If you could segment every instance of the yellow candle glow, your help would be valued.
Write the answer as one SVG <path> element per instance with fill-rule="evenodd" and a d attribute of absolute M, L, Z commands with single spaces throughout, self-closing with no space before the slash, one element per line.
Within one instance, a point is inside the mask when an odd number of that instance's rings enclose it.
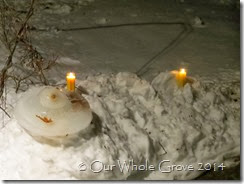
<path fill-rule="evenodd" d="M 177 83 L 179 87 L 183 87 L 186 83 L 186 72 L 184 68 L 180 69 L 180 70 L 177 75 Z"/>
<path fill-rule="evenodd" d="M 75 78 L 75 73 L 69 72 L 69 74 L 68 72 L 66 76 L 67 86 L 67 90 L 73 92 L 75 91 L 75 80 L 76 76 Z"/>

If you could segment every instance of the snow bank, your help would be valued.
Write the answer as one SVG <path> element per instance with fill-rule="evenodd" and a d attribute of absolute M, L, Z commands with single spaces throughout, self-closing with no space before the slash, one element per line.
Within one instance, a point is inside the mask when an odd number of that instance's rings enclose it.
<path fill-rule="evenodd" d="M 90 104 L 94 118 L 90 127 L 71 137 L 67 136 L 67 142 L 63 143 L 42 141 L 34 139 L 21 128 L 13 117 L 0 132 L 0 161 L 1 165 L 0 172 L 0 178 L 6 179 L 123 179 L 132 178 L 136 175 L 143 179 L 192 179 L 203 172 L 198 171 L 199 163 L 221 164 L 223 162 L 227 167 L 238 163 L 234 158 L 240 154 L 240 83 L 232 82 L 225 85 L 218 83 L 211 84 L 196 80 L 191 84 L 186 84 L 184 88 L 178 89 L 173 76 L 169 73 L 161 73 L 150 83 L 130 73 L 120 73 L 116 74 L 103 74 L 88 77 L 85 81 L 77 81 L 79 89 Z M 148 163 L 156 167 L 153 171 L 142 172 L 132 168 L 120 170 L 124 162 L 138 165 Z M 179 171 L 173 170 L 168 173 L 163 173 L 162 170 L 173 164 L 190 165 L 194 167 L 194 171 Z M 158 169 L 162 160 L 170 160 L 162 164 L 162 168 Z M 102 164 L 109 166 L 99 172 Z"/>

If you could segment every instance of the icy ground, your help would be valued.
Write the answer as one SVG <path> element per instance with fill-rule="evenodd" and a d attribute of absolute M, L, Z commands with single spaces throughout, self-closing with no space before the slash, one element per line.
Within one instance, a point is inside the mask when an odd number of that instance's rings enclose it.
<path fill-rule="evenodd" d="M 142 179 L 192 179 L 203 173 L 198 171 L 199 163 L 207 164 L 207 163 L 220 165 L 222 162 L 227 168 L 239 163 L 238 157 L 240 153 L 240 105 L 239 76 L 237 75 L 235 80 L 231 80 L 226 83 L 195 80 L 192 84 L 188 83 L 182 90 L 177 87 L 174 76 L 166 72 L 158 75 L 151 84 L 131 73 L 122 73 L 108 75 L 104 74 L 89 77 L 85 80 L 77 82 L 79 87 L 90 104 L 94 117 L 92 125 L 87 129 L 72 137 L 67 136 L 66 141 L 60 144 L 54 141 L 45 141 L 38 142 L 30 136 L 19 126 L 14 118 L 8 121 L 0 134 L 0 159 L 1 167 L 0 178 L 5 179 L 131 179 L 136 175 Z M 135 165 L 145 164 L 146 160 L 151 164 L 155 166 L 156 170 L 147 172 L 126 170 L 122 173 L 117 164 L 118 159 L 121 163 L 133 160 Z M 96 174 L 90 170 L 80 171 L 79 164 L 84 163 L 88 165 L 96 159 L 107 165 L 117 165 L 112 171 L 102 171 Z M 169 173 L 163 173 L 158 169 L 158 165 L 163 159 L 171 162 L 163 164 L 162 170 L 168 170 L 166 166 L 175 164 L 184 165 L 194 165 L 194 171 L 173 171 Z M 100 168 L 99 163 L 96 168 Z"/>
<path fill-rule="evenodd" d="M 134 0 L 71 0 L 67 1 L 43 0 L 36 9 L 36 13 L 31 20 L 31 25 L 37 29 L 31 32 L 35 46 L 46 55 L 53 54 L 62 58 L 70 59 L 78 61 L 75 65 L 63 64 L 57 65 L 58 69 L 54 74 L 62 79 L 65 74 L 67 69 L 73 70 L 81 76 L 85 76 L 99 72 L 106 73 L 126 71 L 135 73 L 139 71 L 142 66 L 166 47 L 184 30 L 182 25 L 175 24 L 171 25 L 158 24 L 134 26 L 133 23 L 148 23 L 183 22 L 191 24 L 193 28 L 192 32 L 188 33 L 184 31 L 183 38 L 177 41 L 175 45 L 152 60 L 154 63 L 146 68 L 142 77 L 151 80 L 161 71 L 174 70 L 184 66 L 193 75 L 218 77 L 221 78 L 220 74 L 225 73 L 229 73 L 233 70 L 240 71 L 240 35 L 239 10 L 232 7 L 211 4 L 218 1 L 207 1 L 181 0 L 177 1 L 167 0 L 152 0 L 148 1 Z M 101 29 L 95 29 L 79 30 L 79 28 L 114 25 L 120 25 L 122 24 L 133 24 L 130 26 L 113 27 Z M 15 1 L 19 10 L 25 10 L 23 4 L 27 2 L 25 0 Z M 60 31 L 60 29 L 72 29 L 69 31 Z"/>

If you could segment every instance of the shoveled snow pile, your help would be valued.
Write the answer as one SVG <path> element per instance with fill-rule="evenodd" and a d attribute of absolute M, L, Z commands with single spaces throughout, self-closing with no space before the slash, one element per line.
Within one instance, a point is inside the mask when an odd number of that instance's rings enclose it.
<path fill-rule="evenodd" d="M 65 141 L 49 140 L 37 140 L 25 132 L 18 124 L 16 119 L 12 118 L 0 131 L 0 179 L 7 179 L 127 179 L 135 177 L 142 179 L 193 179 L 204 171 L 198 171 L 201 163 L 205 164 L 209 163 L 219 165 L 223 163 L 227 167 L 234 165 L 239 161 L 234 159 L 240 155 L 240 81 L 231 81 L 227 83 L 202 81 L 195 79 L 180 89 L 176 85 L 174 77 L 170 73 L 166 72 L 160 74 L 150 83 L 131 73 L 105 74 L 90 76 L 85 80 L 77 82 L 77 86 L 89 103 L 93 112 L 93 120 L 90 127 L 76 135 L 64 137 Z M 192 165 L 195 170 L 185 170 L 181 171 L 173 169 L 167 173 L 161 172 L 170 170 L 170 165 Z M 139 171 L 138 165 L 153 165 L 155 169 L 146 168 L 147 172 Z M 18 94 L 20 99 L 22 94 Z M 134 165 L 132 168 L 132 160 Z"/>

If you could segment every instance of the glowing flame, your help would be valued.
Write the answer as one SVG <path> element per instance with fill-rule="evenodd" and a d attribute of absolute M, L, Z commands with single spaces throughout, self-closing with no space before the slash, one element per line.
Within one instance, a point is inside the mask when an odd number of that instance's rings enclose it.
<path fill-rule="evenodd" d="M 183 74 L 187 73 L 186 72 L 184 68 L 182 68 L 181 70 L 180 68 L 180 73 Z"/>
<path fill-rule="evenodd" d="M 76 76 L 75 78 L 75 73 L 71 72 L 69 74 L 68 72 L 66 76 L 67 84 L 67 90 L 73 92 L 75 91 L 75 80 Z"/>
<path fill-rule="evenodd" d="M 67 79 L 75 79 L 76 77 L 75 78 L 75 73 L 71 72 L 67 73 Z"/>

